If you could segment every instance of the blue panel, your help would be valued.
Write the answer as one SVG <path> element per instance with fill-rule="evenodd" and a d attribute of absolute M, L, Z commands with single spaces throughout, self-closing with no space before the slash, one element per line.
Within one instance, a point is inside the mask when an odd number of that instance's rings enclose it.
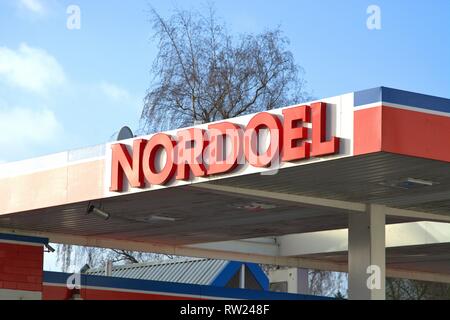
<path fill-rule="evenodd" d="M 154 292 L 158 294 L 172 294 L 189 295 L 222 298 L 250 299 L 259 300 L 316 300 L 333 299 L 325 297 L 309 295 L 304 295 L 274 292 L 259 290 L 252 290 L 212 286 L 185 284 L 146 280 L 131 279 L 101 276 L 85 275 L 81 276 L 81 285 L 101 288 L 113 288 L 120 292 L 121 289 L 130 290 Z M 68 277 L 72 274 L 55 272 L 49 272 L 45 271 L 43 276 L 44 282 L 51 283 L 65 284 Z M 236 262 L 238 269 L 240 264 Z"/>
<path fill-rule="evenodd" d="M 25 236 L 13 234 L 8 234 L 0 233 L 0 240 L 16 241 L 23 242 L 35 243 L 44 244 L 48 244 L 48 238 L 35 237 L 29 236 Z"/>
<path fill-rule="evenodd" d="M 212 282 L 210 285 L 215 286 L 223 287 L 227 284 L 240 268 L 242 264 L 241 262 L 231 261 L 226 265 L 226 266 Z"/>
<path fill-rule="evenodd" d="M 142 291 L 154 291 L 163 293 L 166 292 L 190 295 L 200 295 L 200 289 L 198 285 L 186 284 L 157 281 L 123 278 L 102 276 L 82 275 L 82 281 L 86 286 L 103 287 Z"/>
<path fill-rule="evenodd" d="M 173 293 L 191 295 L 201 295 L 200 291 L 202 286 L 198 285 L 187 284 L 167 282 L 158 281 L 123 278 L 104 276 L 100 276 L 81 274 L 81 285 L 86 286 L 104 288 L 114 288 L 120 291 L 121 289 L 141 291 L 152 291 L 164 293 Z M 72 274 L 66 273 L 52 272 L 44 271 L 43 282 L 50 283 L 65 284 L 67 280 Z"/>
<path fill-rule="evenodd" d="M 384 87 L 382 87 L 382 98 L 383 102 L 387 102 L 420 108 L 443 112 L 450 112 L 450 99 L 417 93 L 407 91 Z"/>
<path fill-rule="evenodd" d="M 378 87 L 374 88 L 360 91 L 354 92 L 354 107 L 358 106 L 372 103 L 376 102 L 380 102 L 382 98 L 382 87 Z"/>
<path fill-rule="evenodd" d="M 222 297 L 234 299 L 262 300 L 325 300 L 327 299 L 334 300 L 333 298 L 323 297 L 321 296 L 305 295 L 284 293 L 267 291 L 232 288 L 217 287 L 209 286 L 200 286 L 202 287 L 201 291 L 202 295 L 206 296 L 215 297 Z"/>
<path fill-rule="evenodd" d="M 45 271 L 43 273 L 43 282 L 52 283 L 57 283 L 61 284 L 62 283 L 66 283 L 67 279 L 71 274 L 59 272 Z"/>
<path fill-rule="evenodd" d="M 379 87 L 375 88 L 354 92 L 354 105 L 355 107 L 367 104 L 379 102 L 384 102 L 408 106 L 442 112 L 450 113 L 450 99 L 428 95 L 390 88 L 384 87 Z"/>
<path fill-rule="evenodd" d="M 263 290 L 268 290 L 269 288 L 269 279 L 259 265 L 254 263 L 246 263 L 247 268 L 248 268 L 255 278 Z"/>

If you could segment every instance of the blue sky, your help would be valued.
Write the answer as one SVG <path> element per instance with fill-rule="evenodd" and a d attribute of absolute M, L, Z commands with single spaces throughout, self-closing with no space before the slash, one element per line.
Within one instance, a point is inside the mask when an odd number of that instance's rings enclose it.
<path fill-rule="evenodd" d="M 202 9 L 206 1 L 164 1 L 74 0 L 68 1 L 46 0 L 1 0 L 0 8 L 0 161 L 13 161 L 105 142 L 111 139 L 121 126 L 126 124 L 137 130 L 143 98 L 151 80 L 149 70 L 156 52 L 156 44 L 152 42 L 148 11 L 150 5 L 166 17 L 174 7 Z M 317 97 L 325 97 L 381 85 L 446 97 L 450 97 L 450 1 L 402 1 L 361 0 L 349 1 L 319 0 L 315 1 L 225 1 L 214 1 L 217 12 L 229 26 L 232 33 L 247 32 L 256 33 L 279 25 L 291 41 L 291 48 L 297 63 L 304 68 L 309 90 Z M 81 30 L 66 29 L 67 8 L 71 4 L 78 5 L 81 11 Z M 378 5 L 381 11 L 381 30 L 369 30 L 366 26 L 368 5 Z"/>

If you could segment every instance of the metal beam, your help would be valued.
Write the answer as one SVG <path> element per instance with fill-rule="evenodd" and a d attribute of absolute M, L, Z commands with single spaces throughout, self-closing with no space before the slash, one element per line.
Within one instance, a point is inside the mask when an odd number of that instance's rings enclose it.
<path fill-rule="evenodd" d="M 210 258 L 269 264 L 282 266 L 311 269 L 328 271 L 347 272 L 347 264 L 330 261 L 314 259 L 263 255 L 248 253 L 243 253 L 215 250 L 211 249 L 193 248 L 182 246 L 172 246 L 155 244 L 133 241 L 127 241 L 108 239 L 101 239 L 93 237 L 76 236 L 36 231 L 0 228 L 0 232 L 43 237 L 49 238 L 49 242 L 85 246 L 89 246 L 103 248 L 113 248 L 134 251 L 168 254 L 186 256 Z M 432 281 L 444 283 L 450 283 L 450 274 L 443 274 L 427 272 L 406 270 L 392 269 L 387 268 L 386 273 L 387 277 L 411 279 L 426 281 Z"/>
<path fill-rule="evenodd" d="M 201 183 L 193 185 L 189 187 L 203 189 L 217 193 L 236 194 L 243 196 L 247 196 L 263 198 L 300 204 L 337 209 L 341 209 L 345 212 L 364 213 L 366 209 L 366 203 L 345 201 L 316 197 L 267 191 L 245 188 L 206 183 Z M 433 214 L 425 212 L 412 210 L 389 207 L 386 206 L 386 215 L 407 217 L 411 218 L 435 221 L 450 222 L 450 215 Z"/>
<path fill-rule="evenodd" d="M 445 283 L 450 284 L 450 274 L 443 274 L 427 272 L 415 271 L 410 270 L 390 269 L 388 267 L 386 274 L 387 277 L 394 278 L 410 279 L 412 280 L 427 281 L 441 283 Z"/>
<path fill-rule="evenodd" d="M 440 222 L 450 222 L 450 215 L 444 215 L 428 213 L 424 212 L 405 209 L 395 208 L 391 207 L 387 207 L 387 213 L 385 214 L 392 216 L 397 216 L 413 218 L 435 221 Z"/>
<path fill-rule="evenodd" d="M 277 237 L 276 240 L 279 246 L 279 254 L 282 256 L 297 256 L 315 254 L 339 252 L 343 252 L 348 250 L 348 229 L 338 229 L 336 230 L 331 230 L 305 233 L 293 234 Z M 419 222 L 411 222 L 386 225 L 386 248 L 407 246 L 411 246 L 435 244 L 450 243 L 450 223 L 421 221 Z"/>
<path fill-rule="evenodd" d="M 271 199 L 303 204 L 315 206 L 332 208 L 337 209 L 341 209 L 361 212 L 365 212 L 365 204 L 363 203 L 345 201 L 306 196 L 284 193 L 273 192 L 267 191 L 236 187 L 219 185 L 215 184 L 202 183 L 200 184 L 192 185 L 189 187 L 194 188 L 205 189 L 211 191 L 221 193 L 228 193 Z"/>
<path fill-rule="evenodd" d="M 197 248 L 185 246 L 178 246 L 132 241 L 109 239 L 84 236 L 67 235 L 63 234 L 14 229 L 0 228 L 0 232 L 5 233 L 15 233 L 24 235 L 44 237 L 48 238 L 50 242 L 103 248 L 112 248 L 133 251 L 157 253 L 172 255 L 209 258 L 216 259 L 232 260 L 284 266 L 299 267 L 321 270 L 328 270 L 345 271 L 346 265 L 322 260 L 293 257 L 286 257 L 274 256 L 250 253 L 244 253 L 212 249 Z"/>
<path fill-rule="evenodd" d="M 280 246 L 278 245 L 275 237 L 269 237 L 265 238 L 256 238 L 252 239 L 236 240 L 215 242 L 196 244 L 192 245 L 188 245 L 185 247 L 204 249 L 226 251 L 241 253 L 250 253 L 264 255 L 277 256 L 281 255 L 279 253 Z"/>

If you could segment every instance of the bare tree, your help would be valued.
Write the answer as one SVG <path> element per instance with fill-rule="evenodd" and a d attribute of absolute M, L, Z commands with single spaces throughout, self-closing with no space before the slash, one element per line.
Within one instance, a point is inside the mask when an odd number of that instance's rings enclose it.
<path fill-rule="evenodd" d="M 152 253 L 137 252 L 118 249 L 107 249 L 92 247 L 76 246 L 61 244 L 57 246 L 57 262 L 60 263 L 62 271 L 66 272 L 71 271 L 79 271 L 77 270 L 69 270 L 73 267 L 80 267 L 84 264 L 88 264 L 89 266 L 94 268 L 104 266 L 109 260 L 116 264 L 123 264 L 136 263 L 148 261 L 157 261 L 174 258 L 172 255 L 168 255 Z"/>
<path fill-rule="evenodd" d="M 386 278 L 386 298 L 390 300 L 448 300 L 450 297 L 450 285 L 448 284 L 414 280 L 408 279 Z"/>
<path fill-rule="evenodd" d="M 345 298 L 347 289 L 346 286 L 348 280 L 346 273 L 328 271 L 314 270 L 309 270 L 308 275 L 308 281 L 309 293 L 314 295 L 318 295 Z"/>
<path fill-rule="evenodd" d="M 209 122 L 238 116 L 253 112 L 272 109 L 304 101 L 306 97 L 301 68 L 295 64 L 292 53 L 287 48 L 289 41 L 278 28 L 255 35 L 241 35 L 234 37 L 228 34 L 226 27 L 216 16 L 214 9 L 210 8 L 206 16 L 197 12 L 177 10 L 169 19 L 162 18 L 155 10 L 151 11 L 155 39 L 158 44 L 158 52 L 151 71 L 154 75 L 153 84 L 145 97 L 142 115 L 144 131 L 149 132 L 176 128 L 191 125 L 194 121 Z"/>

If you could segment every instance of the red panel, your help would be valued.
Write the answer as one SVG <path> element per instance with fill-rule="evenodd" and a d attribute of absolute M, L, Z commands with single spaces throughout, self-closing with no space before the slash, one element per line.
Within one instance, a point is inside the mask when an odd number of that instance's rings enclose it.
<path fill-rule="evenodd" d="M 21 258 L 18 258 L 14 259 L 10 259 L 8 262 L 8 266 L 25 267 L 38 269 L 42 268 L 42 261 L 41 261 L 38 259 L 33 259 L 35 260 Z M 0 258 L 0 265 L 2 265 L 2 258 Z"/>
<path fill-rule="evenodd" d="M 0 242 L 0 252 L 21 252 L 34 253 L 38 254 L 43 252 L 43 248 L 42 246 L 38 246 L 23 244 Z"/>
<path fill-rule="evenodd" d="M 3 281 L 2 280 L 1 285 L 2 283 L 1 288 L 6 289 L 17 289 L 17 283 L 15 282 Z"/>
<path fill-rule="evenodd" d="M 0 288 L 33 291 L 42 291 L 42 280 L 43 250 L 43 246 L 33 246 L 24 244 L 8 243 L 0 243 Z"/>
<path fill-rule="evenodd" d="M 42 295 L 42 299 L 45 300 L 67 300 L 71 298 L 71 292 L 67 287 L 63 286 L 62 287 L 58 286 L 48 286 L 44 285 L 43 288 Z"/>
<path fill-rule="evenodd" d="M 2 268 L 1 270 L 0 268 L 0 280 L 4 281 L 17 282 L 28 282 L 27 276 L 24 274 L 15 274 L 9 273 Z"/>
<path fill-rule="evenodd" d="M 10 274 L 23 275 L 38 276 L 42 275 L 42 269 L 40 268 L 36 268 L 16 267 L 10 266 L 7 264 L 0 268 L 1 269 L 3 273 Z"/>
<path fill-rule="evenodd" d="M 384 151 L 450 162 L 450 117 L 434 115 L 425 113 L 383 106 L 383 113 L 382 117 L 383 123 L 382 142 L 382 150 Z"/>
<path fill-rule="evenodd" d="M 39 276 L 27 276 L 27 282 L 30 283 L 35 283 L 42 284 L 42 275 L 41 277 Z"/>
<path fill-rule="evenodd" d="M 83 299 L 90 300 L 202 300 L 204 299 L 187 297 L 174 296 L 159 294 L 133 293 L 135 292 L 124 292 L 104 290 L 86 289 L 81 291 L 81 295 Z"/>
<path fill-rule="evenodd" d="M 28 283 L 17 283 L 17 288 L 18 290 L 35 291 L 42 291 L 42 284 Z"/>
<path fill-rule="evenodd" d="M 381 106 L 365 109 L 354 111 L 354 155 L 358 155 L 370 153 L 377 152 L 381 151 L 382 114 L 382 110 Z"/>
<path fill-rule="evenodd" d="M 22 253 L 26 253 L 28 255 L 33 255 L 31 254 L 37 255 L 41 255 L 43 252 L 43 246 L 39 245 L 40 246 L 30 245 L 17 245 L 17 249 Z"/>

